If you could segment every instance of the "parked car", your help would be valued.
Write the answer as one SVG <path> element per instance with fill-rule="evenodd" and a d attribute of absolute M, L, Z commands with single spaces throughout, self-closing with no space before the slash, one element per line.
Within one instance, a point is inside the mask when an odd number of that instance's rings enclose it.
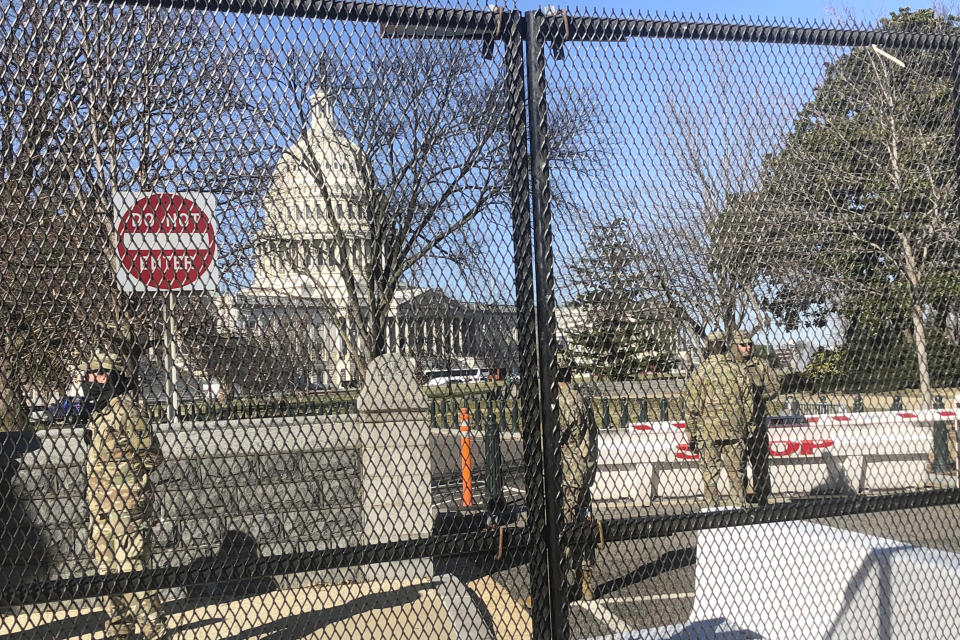
<path fill-rule="evenodd" d="M 46 423 L 58 423 L 75 424 L 80 418 L 84 409 L 84 401 L 83 397 L 77 396 L 63 396 L 60 400 L 47 406 L 45 414 L 40 419 Z"/>

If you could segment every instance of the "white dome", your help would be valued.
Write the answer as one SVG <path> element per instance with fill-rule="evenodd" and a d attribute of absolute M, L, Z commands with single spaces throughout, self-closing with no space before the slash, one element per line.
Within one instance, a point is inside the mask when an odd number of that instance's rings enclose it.
<path fill-rule="evenodd" d="M 360 210 L 369 192 L 361 163 L 363 155 L 359 147 L 336 128 L 332 118 L 331 99 L 321 92 L 311 97 L 310 124 L 303 134 L 283 155 L 275 170 L 272 187 L 266 196 L 264 204 L 265 214 L 262 235 L 299 238 L 322 236 L 329 236 L 331 232 L 326 211 L 331 206 L 344 231 L 351 236 L 366 235 L 366 227 Z M 324 185 L 329 202 L 324 199 Z"/>
<path fill-rule="evenodd" d="M 252 290 L 262 294 L 286 296 L 321 297 L 337 301 L 343 299 L 345 288 L 339 270 L 330 256 L 338 250 L 333 248 L 334 234 L 329 220 L 335 219 L 349 242 L 350 260 L 362 260 L 369 235 L 365 209 L 371 189 L 369 165 L 360 148 L 337 129 L 332 117 L 331 98 L 319 92 L 310 99 L 310 124 L 301 137 L 285 151 L 275 170 L 272 185 L 264 200 L 264 225 L 257 234 L 256 267 Z"/>

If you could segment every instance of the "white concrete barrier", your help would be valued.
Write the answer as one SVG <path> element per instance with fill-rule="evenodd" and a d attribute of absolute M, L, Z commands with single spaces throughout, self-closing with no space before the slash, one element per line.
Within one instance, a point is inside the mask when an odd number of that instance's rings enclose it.
<path fill-rule="evenodd" d="M 956 411 L 931 409 L 920 411 L 898 411 L 816 415 L 773 419 L 769 427 L 771 482 L 774 494 L 816 494 L 861 492 L 867 490 L 909 489 L 922 487 L 926 479 L 927 458 L 932 449 L 932 421 L 955 420 Z M 599 442 L 598 474 L 593 487 L 593 500 L 628 500 L 648 505 L 656 498 L 694 497 L 702 494 L 702 482 L 696 461 L 699 456 L 690 450 L 683 422 L 634 423 L 631 428 L 601 431 Z M 721 474 L 722 490 L 726 490 L 726 474 Z"/>
<path fill-rule="evenodd" d="M 863 638 L 960 638 L 960 559 L 960 555 L 806 522 L 789 522 L 703 531 L 698 538 L 696 579 L 697 585 L 691 620 L 709 620 L 723 617 L 770 640 L 800 638 L 858 639 Z"/>
<path fill-rule="evenodd" d="M 788 522 L 704 530 L 698 535 L 695 596 L 691 614 L 686 624 L 634 631 L 608 637 L 623 640 L 667 640 L 723 638 L 858 640 L 865 638 L 919 640 L 960 638 L 960 555 L 806 522 Z"/>

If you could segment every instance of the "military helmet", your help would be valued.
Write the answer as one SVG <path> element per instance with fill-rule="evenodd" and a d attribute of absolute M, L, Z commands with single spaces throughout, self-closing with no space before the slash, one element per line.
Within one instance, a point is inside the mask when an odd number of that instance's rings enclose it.
<path fill-rule="evenodd" d="M 747 332 L 738 330 L 739 331 L 734 331 L 731 335 L 731 344 L 752 344 L 753 340 L 751 335 Z"/>
<path fill-rule="evenodd" d="M 107 371 L 117 371 L 122 374 L 129 374 L 127 363 L 120 355 L 115 352 L 109 351 L 97 351 L 91 359 L 87 363 L 87 371 L 96 371 L 100 370 Z"/>
<path fill-rule="evenodd" d="M 724 332 L 719 330 L 709 333 L 706 337 L 706 341 L 709 343 L 722 342 L 724 339 Z"/>

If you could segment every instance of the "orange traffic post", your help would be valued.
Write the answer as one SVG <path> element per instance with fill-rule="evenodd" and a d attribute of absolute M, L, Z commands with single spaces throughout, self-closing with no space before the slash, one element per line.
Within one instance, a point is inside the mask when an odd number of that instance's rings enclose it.
<path fill-rule="evenodd" d="M 473 498 L 472 459 L 470 438 L 469 435 L 469 426 L 470 416 L 467 408 L 461 408 L 459 412 L 459 426 L 461 445 L 460 453 L 461 455 L 461 502 L 462 506 L 475 506 Z"/>

